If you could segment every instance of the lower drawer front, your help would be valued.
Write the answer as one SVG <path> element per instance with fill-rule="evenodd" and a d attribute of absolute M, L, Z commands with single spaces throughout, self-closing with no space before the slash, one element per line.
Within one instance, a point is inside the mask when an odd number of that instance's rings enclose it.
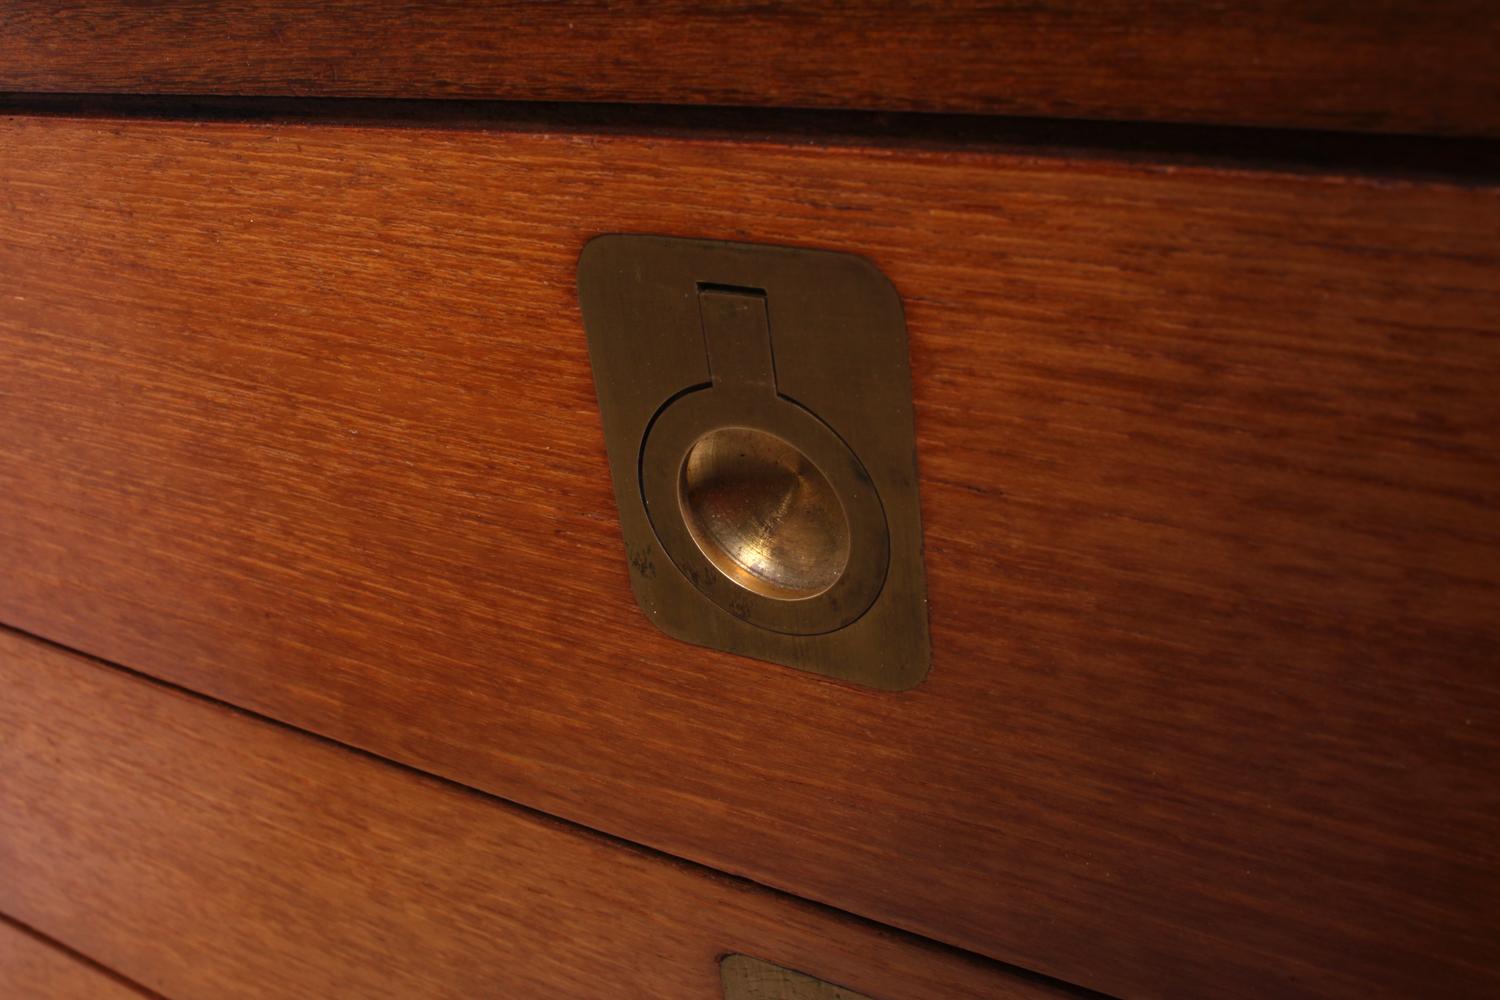
<path fill-rule="evenodd" d="M 150 1000 L 149 994 L 47 940 L 0 917 L 0 995 L 21 1000 Z"/>
<path fill-rule="evenodd" d="M 709 998 L 720 995 L 720 957 L 734 953 L 757 956 L 879 998 L 1040 998 L 1072 995 L 983 962 L 731 879 L 619 844 L 443 782 L 0 630 L 0 909 L 169 998 L 390 996 L 443 997 Z M 11 961 L 6 925 L 0 921 L 0 985 L 30 965 Z"/>
<path fill-rule="evenodd" d="M 1115 994 L 1169 997 L 1496 991 L 1489 909 L 1500 894 L 1500 816 L 1482 804 L 1500 760 L 1494 669 L 1500 644 L 1500 472 L 1500 192 L 1490 187 L 1010 155 L 999 151 L 531 131 L 495 124 L 439 128 L 14 118 L 0 122 L 0 421 L 0 620 L 258 712 L 604 831 L 978 952 Z M 869 257 L 902 294 L 909 335 L 932 638 L 931 672 L 899 695 L 868 691 L 667 639 L 637 611 L 630 591 L 574 283 L 579 250 L 602 232 L 639 232 L 835 249 Z"/>

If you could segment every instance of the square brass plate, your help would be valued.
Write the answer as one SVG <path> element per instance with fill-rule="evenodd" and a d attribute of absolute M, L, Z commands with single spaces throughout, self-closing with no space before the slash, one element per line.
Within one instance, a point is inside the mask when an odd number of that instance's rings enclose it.
<path fill-rule="evenodd" d="M 842 253 L 636 235 L 606 235 L 589 242 L 579 261 L 579 291 L 634 595 L 651 622 L 676 638 L 884 690 L 912 688 L 929 670 L 929 644 L 906 329 L 899 296 L 886 277 L 864 258 Z"/>

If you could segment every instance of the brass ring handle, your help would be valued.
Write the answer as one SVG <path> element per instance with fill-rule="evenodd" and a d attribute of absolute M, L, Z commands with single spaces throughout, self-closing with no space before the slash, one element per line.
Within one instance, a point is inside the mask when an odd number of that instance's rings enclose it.
<path fill-rule="evenodd" d="M 815 415 L 778 393 L 764 298 L 756 290 L 701 287 L 699 302 L 712 382 L 665 403 L 651 424 L 641 451 L 641 484 L 646 510 L 662 548 L 699 591 L 738 619 L 785 634 L 817 634 L 842 628 L 862 615 L 879 595 L 889 564 L 889 538 L 884 512 L 867 471 L 842 439 Z"/>

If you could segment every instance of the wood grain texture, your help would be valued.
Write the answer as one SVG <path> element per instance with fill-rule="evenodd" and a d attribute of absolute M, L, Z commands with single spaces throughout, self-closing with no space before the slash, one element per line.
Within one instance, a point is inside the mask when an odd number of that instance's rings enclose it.
<path fill-rule="evenodd" d="M 1500 132 L 1500 76 L 1493 72 L 1500 9 L 1487 0 L 1222 0 L 1211 4 L 1170 0 L 1053 0 L 999 3 L 961 0 L 706 4 L 673 0 L 625 4 L 596 2 L 407 3 L 390 0 L 255 0 L 246 3 L 13 0 L 0 9 L 0 90 L 306 96 L 429 97 L 904 110 L 1482 135 Z"/>
<path fill-rule="evenodd" d="M 0 872 L 0 906 L 172 998 L 316 997 L 717 998 L 722 954 L 747 951 L 892 998 L 1044 1000 L 1077 993 L 736 880 L 651 854 L 93 662 L 7 631 L 0 635 Z"/>
<path fill-rule="evenodd" d="M 148 1000 L 152 996 L 4 918 L 0 918 L 0 995 L 12 1000 Z M 0 747 L 8 746 L 9 741 L 0 741 Z"/>
<path fill-rule="evenodd" d="M 446 129 L 11 119 L 0 125 L 0 413 L 0 619 L 321 733 L 615 834 L 1096 989 L 1138 997 L 1494 995 L 1500 882 L 1500 693 L 1496 693 L 1500 469 L 1500 193 L 1495 188 L 1070 161 L 968 152 Z M 616 230 L 832 248 L 868 255 L 904 295 L 910 332 L 933 643 L 932 674 L 916 690 L 887 696 L 669 641 L 642 618 L 630 595 L 574 287 L 574 261 L 587 238 Z"/>

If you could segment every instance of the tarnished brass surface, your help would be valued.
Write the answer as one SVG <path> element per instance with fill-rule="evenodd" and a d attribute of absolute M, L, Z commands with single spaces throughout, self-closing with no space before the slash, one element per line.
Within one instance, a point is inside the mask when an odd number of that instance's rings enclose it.
<path fill-rule="evenodd" d="M 592 240 L 579 261 L 579 289 L 634 592 L 643 609 L 664 632 L 687 640 L 884 689 L 910 688 L 926 674 L 929 654 L 905 328 L 897 293 L 871 264 L 849 254 L 615 234 Z"/>
<path fill-rule="evenodd" d="M 849 525 L 840 502 L 828 480 L 806 455 L 778 436 L 751 428 L 729 427 L 709 431 L 691 446 L 681 469 L 679 498 L 692 540 L 717 567 L 743 587 L 772 598 L 791 600 L 815 596 L 826 591 L 843 573 L 849 558 Z"/>
<path fill-rule="evenodd" d="M 724 1000 L 873 1000 L 868 996 L 750 956 L 734 954 L 724 957 L 720 963 Z"/>

